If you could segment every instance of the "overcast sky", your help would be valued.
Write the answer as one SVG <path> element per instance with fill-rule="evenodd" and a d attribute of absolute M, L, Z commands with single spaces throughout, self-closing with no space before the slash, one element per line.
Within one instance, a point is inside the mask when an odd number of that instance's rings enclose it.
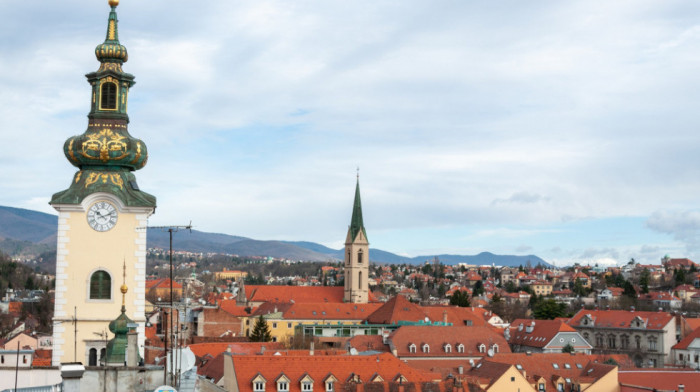
<path fill-rule="evenodd" d="M 350 219 L 356 172 L 359 165 L 365 223 L 372 247 L 411 256 L 445 253 L 535 254 L 553 263 L 624 263 L 632 257 L 643 262 L 657 262 L 662 256 L 700 258 L 700 2 L 684 1 L 323 1 L 200 1 L 124 0 L 118 8 L 120 39 L 130 53 L 124 70 L 137 76 L 129 97 L 130 133 L 146 142 L 150 155 L 148 165 L 136 173 L 141 189 L 158 197 L 158 208 L 150 225 L 194 223 L 196 229 L 261 239 L 306 240 L 341 248 Z M 99 68 L 93 48 L 105 39 L 108 1 L 48 1 L 4 0 L 0 2 L 0 205 L 54 212 L 47 203 L 53 193 L 67 188 L 75 170 L 62 155 L 63 140 L 86 130 L 90 89 L 83 75 Z"/>

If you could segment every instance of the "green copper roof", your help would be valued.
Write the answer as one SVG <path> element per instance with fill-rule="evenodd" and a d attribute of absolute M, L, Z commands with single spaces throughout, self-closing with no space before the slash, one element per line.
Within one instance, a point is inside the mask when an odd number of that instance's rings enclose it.
<path fill-rule="evenodd" d="M 126 48 L 120 44 L 118 36 L 116 8 L 119 0 L 108 0 L 111 7 L 105 41 L 96 47 L 96 55 L 101 64 L 98 70 L 85 75 L 92 88 L 88 126 L 84 133 L 68 138 L 64 145 L 64 153 L 69 162 L 79 169 L 68 189 L 54 194 L 50 204 L 80 204 L 85 197 L 96 192 L 105 192 L 118 196 L 128 207 L 156 207 L 155 197 L 139 190 L 132 172 L 144 167 L 148 159 L 148 152 L 145 142 L 130 135 L 128 128 L 129 121 L 127 111 L 129 90 L 134 84 L 134 76 L 122 71 L 122 64 L 127 61 Z"/>
<path fill-rule="evenodd" d="M 352 215 L 350 227 L 351 236 L 351 240 L 355 240 L 360 230 L 362 231 L 364 236 L 368 240 L 365 228 L 363 222 L 361 202 L 360 194 L 359 181 L 358 177 L 356 188 Z"/>

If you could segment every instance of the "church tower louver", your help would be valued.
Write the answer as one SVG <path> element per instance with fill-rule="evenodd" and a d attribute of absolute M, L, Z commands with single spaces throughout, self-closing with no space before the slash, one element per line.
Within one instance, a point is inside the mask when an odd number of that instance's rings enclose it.
<path fill-rule="evenodd" d="M 369 245 L 363 221 L 360 195 L 359 180 L 358 176 L 355 193 L 351 222 L 346 239 L 345 246 L 345 261 L 344 259 L 345 273 L 344 298 L 345 302 L 360 303 L 368 303 L 368 297 L 369 257 Z"/>
<path fill-rule="evenodd" d="M 78 168 L 68 189 L 54 194 L 50 203 L 58 212 L 56 282 L 53 327 L 54 335 L 53 364 L 77 361 L 89 365 L 98 365 L 106 354 L 104 335 L 110 322 L 121 309 L 118 280 L 124 264 L 124 274 L 130 278 L 123 283 L 134 289 L 123 293 L 123 303 L 129 311 L 128 318 L 138 325 L 139 347 L 143 347 L 145 318 L 146 233 L 147 218 L 155 211 L 156 198 L 140 190 L 133 172 L 145 166 L 148 156 L 145 143 L 129 134 L 127 108 L 129 90 L 134 84 L 134 75 L 123 72 L 122 66 L 128 59 L 126 48 L 119 42 L 117 12 L 118 0 L 109 0 L 110 10 L 105 41 L 96 47 L 95 54 L 100 63 L 99 70 L 86 75 L 92 90 L 87 130 L 83 134 L 69 138 L 64 145 L 64 152 L 69 162 Z"/>

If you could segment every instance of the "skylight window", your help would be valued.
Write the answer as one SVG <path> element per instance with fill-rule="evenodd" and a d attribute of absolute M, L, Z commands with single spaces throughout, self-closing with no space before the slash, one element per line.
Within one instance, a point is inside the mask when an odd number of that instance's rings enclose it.
<path fill-rule="evenodd" d="M 582 365 L 579 363 L 577 363 L 576 366 L 578 369 L 582 369 Z"/>
<path fill-rule="evenodd" d="M 559 365 L 555 363 L 552 364 L 552 365 L 554 369 L 559 369 Z"/>
<path fill-rule="evenodd" d="M 566 363 L 564 365 L 565 369 L 571 369 L 571 368 L 570 364 Z"/>
<path fill-rule="evenodd" d="M 518 364 L 516 364 L 516 369 L 521 370 L 523 369 L 522 365 Z"/>

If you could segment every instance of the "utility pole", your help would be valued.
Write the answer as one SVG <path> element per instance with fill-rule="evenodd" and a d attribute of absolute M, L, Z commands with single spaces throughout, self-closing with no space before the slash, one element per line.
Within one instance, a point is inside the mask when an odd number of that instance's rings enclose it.
<path fill-rule="evenodd" d="M 144 229 L 159 229 L 167 231 L 169 234 L 169 256 L 170 282 L 169 293 L 170 301 L 169 305 L 170 311 L 169 324 L 170 324 L 168 329 L 166 324 L 167 333 L 164 334 L 165 338 L 165 351 L 166 363 L 164 367 L 164 370 L 167 374 L 168 354 L 170 355 L 170 362 L 171 367 L 170 378 L 170 383 L 168 383 L 164 376 L 164 382 L 173 387 L 174 368 L 173 355 L 173 350 L 169 350 L 169 343 L 172 339 L 171 335 L 173 334 L 173 293 L 173 233 L 183 229 L 191 231 L 192 227 L 191 221 L 189 225 L 177 226 L 178 225 L 170 226 L 149 226 Z"/>

